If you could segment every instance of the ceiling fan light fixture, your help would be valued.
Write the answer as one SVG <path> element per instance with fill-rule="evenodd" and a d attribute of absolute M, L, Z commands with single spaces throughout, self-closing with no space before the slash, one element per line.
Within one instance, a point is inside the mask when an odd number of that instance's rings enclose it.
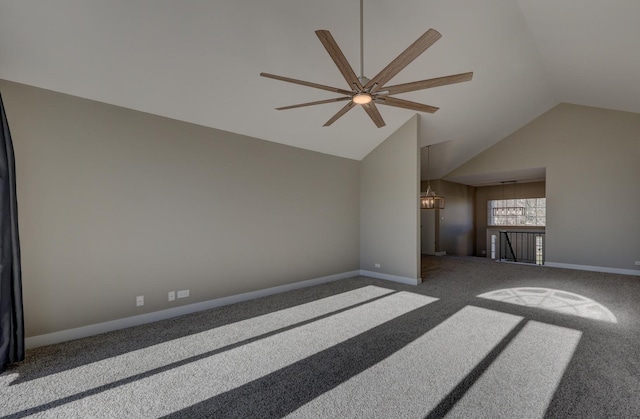
<path fill-rule="evenodd" d="M 372 96 L 367 93 L 361 92 L 356 94 L 355 94 L 352 99 L 353 103 L 363 105 L 371 102 L 372 100 Z"/>
<path fill-rule="evenodd" d="M 275 108 L 281 110 L 345 101 L 348 102 L 322 126 L 328 127 L 357 105 L 362 105 L 362 109 L 366 112 L 376 127 L 381 128 L 386 125 L 378 109 L 377 105 L 391 106 L 420 112 L 433 113 L 437 111 L 437 107 L 398 98 L 391 96 L 395 94 L 409 92 L 471 80 L 473 72 L 418 81 L 391 86 L 386 86 L 389 81 L 430 47 L 442 36 L 439 32 L 433 29 L 428 30 L 377 74 L 371 79 L 364 76 L 364 31 L 363 6 L 364 0 L 360 0 L 360 77 L 356 74 L 335 40 L 328 30 L 316 30 L 315 33 L 349 86 L 349 90 L 267 73 L 260 73 L 261 76 L 296 84 L 341 94 L 342 96 L 334 98 Z"/>

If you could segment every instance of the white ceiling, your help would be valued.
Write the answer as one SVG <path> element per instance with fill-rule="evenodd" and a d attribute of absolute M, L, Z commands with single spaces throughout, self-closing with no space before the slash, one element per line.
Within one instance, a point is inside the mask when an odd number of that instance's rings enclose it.
<path fill-rule="evenodd" d="M 355 70 L 359 74 L 359 0 L 106 0 L 0 0 L 0 78 L 14 81 L 285 144 L 354 159 L 361 159 L 413 115 L 412 111 L 384 106 L 379 107 L 387 126 L 378 130 L 363 111 L 355 108 L 330 127 L 321 127 L 344 103 L 335 103 L 277 112 L 274 107 L 336 97 L 328 92 L 259 77 L 261 71 L 343 88 L 347 85 L 314 33 L 316 29 L 329 29 Z M 420 114 L 420 145 L 439 144 L 432 149 L 429 178 L 439 178 L 561 101 L 640 113 L 640 0 L 364 0 L 365 75 L 372 77 L 424 32 L 433 27 L 444 36 L 391 81 L 395 84 L 470 71 L 475 72 L 473 81 L 398 96 L 442 108 L 435 115 Z"/>

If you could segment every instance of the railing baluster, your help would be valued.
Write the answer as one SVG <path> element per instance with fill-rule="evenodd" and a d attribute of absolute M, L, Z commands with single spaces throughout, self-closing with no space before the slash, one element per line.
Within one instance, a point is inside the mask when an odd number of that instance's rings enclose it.
<path fill-rule="evenodd" d="M 516 262 L 544 265 L 544 232 L 532 231 L 524 231 L 504 230 L 500 232 L 500 242 L 498 259 Z"/>

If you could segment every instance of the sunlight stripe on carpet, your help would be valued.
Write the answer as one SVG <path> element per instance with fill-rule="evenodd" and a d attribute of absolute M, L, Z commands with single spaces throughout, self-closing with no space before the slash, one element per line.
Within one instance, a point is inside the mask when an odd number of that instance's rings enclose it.
<path fill-rule="evenodd" d="M 46 411 L 47 416 L 66 417 L 77 415 L 85 417 L 156 417 L 178 411 L 197 403 L 250 382 L 354 337 L 406 313 L 429 304 L 437 299 L 407 292 L 400 292 L 310 323 L 180 366 L 95 395 L 82 398 Z"/>
<path fill-rule="evenodd" d="M 580 331 L 533 321 L 529 321 L 515 338 L 453 408 L 446 418 L 467 418 L 471 416 L 487 418 L 543 418 L 547 408 L 582 335 Z"/>
<path fill-rule="evenodd" d="M 395 292 L 394 290 L 373 286 L 367 286 L 357 289 L 241 321 L 222 326 L 209 330 L 158 344 L 57 373 L 43 378 L 4 387 L 2 391 L 4 400 L 0 404 L 0 415 L 12 413 L 44 404 L 88 390 L 102 386 L 186 359 L 269 333 L 326 315 Z"/>
<path fill-rule="evenodd" d="M 290 418 L 348 417 L 412 418 L 423 418 L 471 372 L 474 368 L 522 319 L 521 317 L 468 305 L 402 349 L 370 368 L 318 397 L 290 414 Z"/>

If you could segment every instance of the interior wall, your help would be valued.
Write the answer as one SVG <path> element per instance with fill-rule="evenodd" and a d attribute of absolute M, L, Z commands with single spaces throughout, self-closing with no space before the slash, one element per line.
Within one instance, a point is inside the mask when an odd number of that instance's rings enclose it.
<path fill-rule="evenodd" d="M 474 187 L 448 181 L 441 179 L 431 181 L 432 189 L 445 198 L 445 208 L 438 211 L 438 218 L 439 236 L 437 239 L 436 251 L 440 252 L 444 251 L 449 255 L 468 256 L 473 255 L 475 246 L 474 237 L 475 232 L 474 219 Z M 426 181 L 423 181 L 422 189 L 426 190 Z"/>
<path fill-rule="evenodd" d="M 541 167 L 546 167 L 547 224 L 546 229 L 546 262 L 558 264 L 609 268 L 631 273 L 640 273 L 640 267 L 633 262 L 640 261 L 640 225 L 637 220 L 640 206 L 640 190 L 638 184 L 640 177 L 640 114 L 567 104 L 560 104 L 447 175 L 452 177 L 497 172 L 496 167 L 505 171 Z"/>
<path fill-rule="evenodd" d="M 10 82 L 0 81 L 16 153 L 18 203 L 21 239 L 26 335 L 34 336 L 309 279 L 358 270 L 360 254 L 360 162 L 273 143 Z M 189 289 L 191 297 L 168 303 L 167 292 Z M 136 308 L 137 295 L 145 295 L 145 306 Z"/>
<path fill-rule="evenodd" d="M 419 163 L 418 140 L 418 118 L 416 114 L 405 124 L 364 158 L 361 162 L 360 183 L 361 181 L 360 198 L 361 269 L 369 271 L 412 279 L 419 279 Z"/>
<path fill-rule="evenodd" d="M 439 217 L 436 216 L 439 211 L 434 209 L 435 210 L 421 210 L 420 213 L 421 243 L 420 250 L 421 254 L 430 255 L 436 255 L 436 246 L 440 244 L 435 241 L 439 240 L 439 234 L 435 234 L 440 231 L 437 222 Z"/>
<path fill-rule="evenodd" d="M 523 198 L 545 198 L 545 182 L 530 182 L 528 183 L 520 183 L 500 185 L 485 186 L 476 188 L 475 224 L 477 228 L 476 235 L 476 256 L 487 256 L 487 233 L 488 223 L 487 202 L 490 200 L 495 200 Z M 508 229 L 508 227 L 500 226 L 500 230 Z"/>
<path fill-rule="evenodd" d="M 422 233 L 423 241 L 434 240 L 433 251 L 426 251 L 423 247 L 422 254 L 435 254 L 435 252 L 445 252 L 449 255 L 465 256 L 474 255 L 475 241 L 474 210 L 474 187 L 439 179 L 430 181 L 432 189 L 440 196 L 445 197 L 445 208 L 441 210 L 421 210 L 422 220 Z M 423 180 L 421 184 L 421 190 L 426 192 L 429 181 Z"/>

